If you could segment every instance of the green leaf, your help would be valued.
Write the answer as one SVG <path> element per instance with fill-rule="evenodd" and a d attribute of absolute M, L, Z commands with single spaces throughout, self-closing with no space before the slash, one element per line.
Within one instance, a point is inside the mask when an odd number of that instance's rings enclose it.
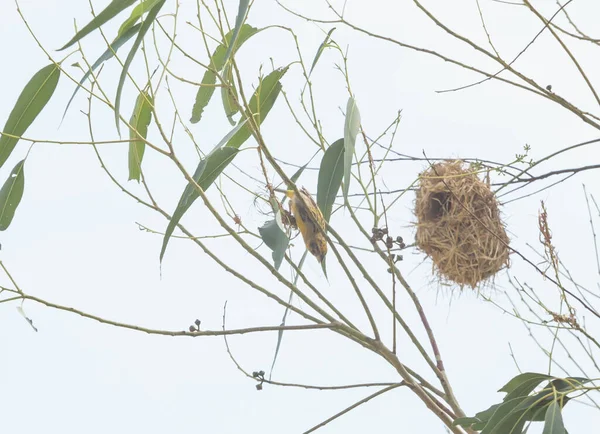
<path fill-rule="evenodd" d="M 144 0 L 134 8 L 131 13 L 129 18 L 123 22 L 118 32 L 117 39 L 133 27 L 135 23 L 139 20 L 142 15 L 147 12 L 155 6 L 160 0 Z"/>
<path fill-rule="evenodd" d="M 159 12 L 167 0 L 159 0 L 148 13 L 141 26 L 136 38 L 124 63 L 118 84 L 117 89 L 114 112 L 117 131 L 120 132 L 119 116 L 120 112 L 120 102 L 123 88 L 129 67 L 130 66 L 137 51 L 143 40 L 145 35 L 148 31 L 156 18 Z"/>
<path fill-rule="evenodd" d="M 147 135 L 148 127 L 151 121 L 153 104 L 154 104 L 152 96 L 146 91 L 141 91 L 137 98 L 131 118 L 130 123 L 130 139 L 128 160 L 129 172 L 129 180 L 136 179 L 139 183 L 141 172 L 141 165 L 145 149 L 145 142 L 140 140 L 134 140 L 141 138 L 146 139 Z"/>
<path fill-rule="evenodd" d="M 565 429 L 562 417 L 560 404 L 555 400 L 549 406 L 546 412 L 544 428 L 542 434 L 565 434 Z"/>
<path fill-rule="evenodd" d="M 292 176 L 290 179 L 295 184 L 305 169 L 308 165 L 308 163 L 298 169 Z"/>
<path fill-rule="evenodd" d="M 518 397 L 504 402 L 498 407 L 481 432 L 481 434 L 515 434 L 520 433 L 527 420 L 526 415 L 529 411 L 529 409 L 515 411 L 515 408 L 519 406 L 526 397 Z"/>
<path fill-rule="evenodd" d="M 239 111 L 237 105 L 234 103 L 237 99 L 237 93 L 234 82 L 233 77 L 233 70 L 231 65 L 227 65 L 224 70 L 223 77 L 226 81 L 227 86 L 221 86 L 221 95 L 224 109 L 228 120 L 232 126 L 236 124 L 233 117 Z M 228 87 L 228 85 L 231 89 L 231 92 Z"/>
<path fill-rule="evenodd" d="M 233 159 L 239 150 L 235 148 L 224 146 L 246 123 L 242 122 L 229 132 L 213 149 L 205 158 L 200 161 L 192 177 L 201 188 L 206 191 L 223 170 Z M 169 240 L 176 226 L 192 204 L 199 196 L 198 190 L 194 184 L 188 183 L 173 214 L 165 232 L 160 254 L 160 261 L 162 261 Z"/>
<path fill-rule="evenodd" d="M 235 45 L 242 26 L 246 18 L 248 12 L 250 0 L 240 0 L 238 8 L 238 14 L 237 14 L 235 26 L 233 30 L 233 34 L 232 38 L 225 55 L 224 64 L 228 61 L 233 52 L 233 48 Z"/>
<path fill-rule="evenodd" d="M 361 119 L 360 118 L 360 114 L 354 98 L 350 97 L 347 103 L 345 123 L 344 134 L 344 145 L 345 149 L 344 160 L 344 179 L 343 192 L 345 200 L 348 194 L 351 177 L 351 170 L 352 160 L 354 153 L 356 138 L 360 128 Z"/>
<path fill-rule="evenodd" d="M 270 369 L 269 376 L 269 380 L 271 379 L 272 375 L 278 356 L 279 351 L 281 346 L 284 331 L 283 329 L 279 330 L 277 340 L 276 347 Z M 280 325 L 282 327 L 286 325 L 287 316 L 290 310 L 288 306 L 286 306 L 284 312 Z M 306 249 L 302 256 L 298 265 L 298 269 L 301 270 L 308 253 Z M 290 293 L 288 301 L 288 305 L 291 305 L 293 299 L 294 291 L 290 291 Z M 296 285 L 300 274 L 296 273 L 294 279 L 294 285 Z"/>
<path fill-rule="evenodd" d="M 3 130 L 3 135 L 0 138 L 0 167 L 5 163 L 15 147 L 20 137 L 28 128 L 48 102 L 55 91 L 60 75 L 60 68 L 55 64 L 50 64 L 37 72 L 30 80 L 24 88 L 10 114 Z M 10 137 L 4 134 L 8 134 L 17 137 Z"/>
<path fill-rule="evenodd" d="M 472 428 L 476 430 L 482 430 L 498 408 L 502 405 L 500 404 L 496 404 L 491 406 L 487 409 L 476 414 L 474 418 L 480 421 L 473 424 Z"/>
<path fill-rule="evenodd" d="M 311 66 L 309 73 L 309 77 L 310 76 L 316 64 L 323 52 L 326 47 L 335 28 L 332 28 L 327 34 L 325 38 L 319 47 L 316 54 Z"/>
<path fill-rule="evenodd" d="M 110 20 L 124 10 L 136 2 L 136 0 L 113 0 L 110 4 L 77 33 L 73 38 L 57 51 L 61 51 L 69 47 L 78 41 Z"/>
<path fill-rule="evenodd" d="M 279 269 L 284 257 L 290 239 L 277 223 L 277 218 L 281 219 L 280 212 L 278 211 L 279 216 L 275 219 L 266 222 L 259 230 L 260 235 L 265 244 L 272 250 L 272 257 L 275 269 Z"/>
<path fill-rule="evenodd" d="M 321 162 L 318 179 L 317 196 L 317 203 L 326 221 L 329 222 L 334 202 L 342 182 L 344 171 L 344 139 L 339 139 L 330 146 L 326 151 Z"/>
<path fill-rule="evenodd" d="M 113 57 L 120 47 L 122 46 L 133 36 L 140 30 L 141 24 L 137 24 L 130 28 L 124 33 L 116 38 L 107 49 L 94 63 L 90 69 L 84 75 L 79 82 L 68 103 L 63 114 L 63 120 L 69 107 L 77 93 L 84 83 L 92 73 L 95 70 L 103 63 Z"/>
<path fill-rule="evenodd" d="M 24 189 L 24 165 L 25 159 L 16 164 L 8 178 L 0 190 L 0 231 L 3 231 L 7 229 L 12 221 L 16 210 L 22 198 Z"/>
<path fill-rule="evenodd" d="M 280 80 L 287 71 L 288 67 L 284 67 L 275 70 L 261 80 L 258 88 L 255 92 L 250 100 L 249 105 L 250 112 L 245 113 L 244 118 L 254 117 L 258 125 L 261 125 L 273 106 L 282 88 Z M 247 126 L 238 131 L 228 142 L 226 146 L 238 148 L 251 136 L 251 128 Z"/>
<path fill-rule="evenodd" d="M 210 100 L 215 90 L 216 80 L 216 74 L 211 70 L 206 70 L 196 96 L 195 102 L 192 110 L 191 123 L 196 123 L 200 121 L 203 112 Z M 210 66 L 213 70 L 220 71 L 223 69 L 225 62 L 225 55 L 233 34 L 233 29 L 225 37 L 223 42 L 216 48 L 211 57 L 210 62 Z M 261 31 L 245 23 L 240 29 L 234 49 L 236 51 L 252 36 Z"/>
<path fill-rule="evenodd" d="M 566 378 L 557 378 L 551 382 L 552 386 L 558 390 L 559 392 L 568 393 L 575 390 L 579 389 L 584 384 L 592 380 L 584 377 L 568 377 Z"/>
<path fill-rule="evenodd" d="M 520 374 L 514 377 L 501 388 L 497 392 L 504 392 L 508 394 L 512 392 L 519 387 L 524 383 L 530 380 L 539 379 L 541 380 L 538 383 L 546 379 L 552 378 L 551 376 L 544 374 L 537 373 L 531 372 Z"/>
<path fill-rule="evenodd" d="M 216 80 L 216 75 L 210 70 L 206 70 L 199 88 L 196 95 L 195 102 L 192 109 L 192 115 L 189 121 L 194 124 L 200 121 L 204 110 L 208 104 L 215 90 Z"/>
<path fill-rule="evenodd" d="M 501 388 L 498 392 L 506 392 L 507 396 L 503 400 L 507 400 L 521 396 L 526 396 L 538 386 L 543 381 L 550 379 L 553 377 L 543 374 L 529 372 L 517 375 Z"/>

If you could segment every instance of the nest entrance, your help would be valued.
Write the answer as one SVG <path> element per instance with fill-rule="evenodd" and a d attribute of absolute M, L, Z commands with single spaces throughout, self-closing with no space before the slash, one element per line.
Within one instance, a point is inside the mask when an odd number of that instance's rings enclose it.
<path fill-rule="evenodd" d="M 509 266 L 509 256 L 508 239 L 499 212 L 497 200 L 487 184 L 480 180 L 474 170 L 464 169 L 462 161 L 449 161 L 435 164 L 420 174 L 420 186 L 417 192 L 415 207 L 417 222 L 416 245 L 432 259 L 435 272 L 440 280 L 454 282 L 462 288 L 466 285 L 473 287 L 490 279 L 501 269 Z"/>

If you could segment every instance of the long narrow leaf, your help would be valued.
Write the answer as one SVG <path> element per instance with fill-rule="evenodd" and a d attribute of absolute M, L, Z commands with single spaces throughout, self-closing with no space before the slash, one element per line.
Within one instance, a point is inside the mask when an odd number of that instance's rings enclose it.
<path fill-rule="evenodd" d="M 201 188 L 206 191 L 223 170 L 233 159 L 239 150 L 235 148 L 224 146 L 246 123 L 240 123 L 221 140 L 205 158 L 200 161 L 192 177 Z M 173 214 L 165 232 L 161 249 L 160 256 L 161 262 L 170 238 L 175 228 L 185 213 L 193 203 L 199 196 L 196 186 L 189 182 L 183 193 Z"/>
<path fill-rule="evenodd" d="M 223 106 L 226 116 L 231 125 L 236 125 L 233 116 L 239 111 L 237 105 L 236 107 L 235 101 L 237 98 L 237 93 L 234 82 L 233 77 L 233 70 L 231 65 L 227 65 L 224 70 L 223 77 L 226 81 L 227 86 L 221 87 L 221 94 Z M 231 88 L 231 91 L 228 89 Z"/>
<path fill-rule="evenodd" d="M 0 190 L 0 231 L 3 231 L 7 229 L 12 221 L 16 210 L 22 198 L 24 189 L 24 164 L 25 160 L 21 160 L 14 168 L 6 181 Z"/>
<path fill-rule="evenodd" d="M 279 330 L 274 355 L 271 366 L 269 374 L 269 380 L 271 379 L 274 368 L 277 360 L 281 345 L 284 332 L 283 328 L 282 330 Z M 280 326 L 284 327 L 286 324 L 287 317 L 290 309 L 286 305 Z M 307 256 L 308 251 L 306 250 L 303 255 L 298 265 L 298 269 L 301 270 L 303 266 L 305 260 Z M 292 303 L 294 292 L 290 290 L 290 295 L 288 301 L 288 305 L 291 305 Z M 294 278 L 294 285 L 296 285 L 298 280 L 299 274 L 296 274 Z"/>
<path fill-rule="evenodd" d="M 128 19 L 122 23 L 119 29 L 117 39 L 134 26 L 135 23 L 140 19 L 143 14 L 147 12 L 155 6 L 160 0 L 144 0 L 134 8 L 131 13 Z"/>
<path fill-rule="evenodd" d="M 238 8 L 238 14 L 237 14 L 235 26 L 233 30 L 233 35 L 225 56 L 225 64 L 229 59 L 230 55 L 231 55 L 241 28 L 246 18 L 248 11 L 250 0 L 240 0 Z"/>
<path fill-rule="evenodd" d="M 309 77 L 310 76 L 319 59 L 327 45 L 330 39 L 331 35 L 335 29 L 336 28 L 332 28 L 327 34 L 325 38 L 319 47 L 316 54 L 311 66 L 309 73 Z"/>
<path fill-rule="evenodd" d="M 542 434 L 564 434 L 566 433 L 562 417 L 560 405 L 558 401 L 554 400 L 548 407 L 545 417 L 545 422 Z"/>
<path fill-rule="evenodd" d="M 0 138 L 0 167 L 5 163 L 15 147 L 20 137 L 27 129 L 39 114 L 53 95 L 60 77 L 60 68 L 55 64 L 50 64 L 37 72 L 30 80 L 24 88 L 11 112 L 3 129 L 3 133 L 11 135 L 12 137 L 3 134 Z"/>
<path fill-rule="evenodd" d="M 344 139 L 339 139 L 330 146 L 326 151 L 321 162 L 318 179 L 317 196 L 317 203 L 326 221 L 329 222 L 334 202 L 342 182 L 344 171 Z"/>
<path fill-rule="evenodd" d="M 203 112 L 210 100 L 214 92 L 217 78 L 213 70 L 220 71 L 223 69 L 225 62 L 225 57 L 227 50 L 230 45 L 233 34 L 233 29 L 225 36 L 224 40 L 214 51 L 210 59 L 210 65 L 211 69 L 205 71 L 202 81 L 197 93 L 190 120 L 191 123 L 196 123 L 200 121 Z M 252 36 L 262 31 L 247 24 L 244 24 L 240 29 L 234 49 L 236 51 Z"/>
<path fill-rule="evenodd" d="M 354 98 L 350 97 L 347 103 L 345 123 L 344 134 L 344 145 L 345 149 L 344 156 L 344 177 L 343 192 L 345 200 L 348 194 L 351 177 L 351 170 L 352 160 L 354 153 L 356 138 L 360 128 L 361 119 L 360 118 L 360 114 Z"/>
<path fill-rule="evenodd" d="M 95 17 L 85 26 L 81 30 L 77 32 L 75 36 L 58 50 L 61 51 L 71 46 L 75 43 L 113 18 L 125 9 L 134 4 L 138 0 L 113 0 L 110 4 Z"/>
<path fill-rule="evenodd" d="M 148 13 L 140 28 L 140 29 L 129 53 L 123 65 L 121 75 L 118 83 L 114 109 L 115 115 L 115 121 L 118 133 L 120 131 L 119 115 L 120 113 L 120 102 L 124 84 L 127 74 L 129 68 L 137 51 L 143 40 L 145 35 L 149 30 L 161 9 L 167 0 L 160 0 L 155 5 Z"/>
<path fill-rule="evenodd" d="M 259 126 L 264 120 L 273 106 L 282 88 L 280 81 L 283 76 L 289 67 L 283 67 L 275 70 L 261 80 L 259 87 L 253 95 L 249 103 L 250 112 L 245 114 L 245 118 L 254 117 Z M 230 147 L 238 148 L 250 137 L 251 133 L 250 125 L 238 131 L 230 140 L 226 145 Z"/>
<path fill-rule="evenodd" d="M 129 171 L 129 180 L 135 179 L 139 182 L 141 174 L 141 165 L 145 149 L 145 142 L 138 139 L 146 139 L 147 135 L 148 127 L 151 121 L 152 116 L 153 100 L 151 95 L 147 91 L 142 91 L 137 97 L 135 106 L 131 117 L 130 124 L 132 128 L 130 128 L 130 137 L 132 140 L 129 145 L 128 163 Z"/>
<path fill-rule="evenodd" d="M 68 103 L 63 114 L 63 120 L 75 96 L 83 84 L 96 69 L 104 62 L 112 58 L 119 49 L 140 30 L 141 24 L 137 24 L 130 28 L 124 33 L 116 38 L 102 55 L 95 61 L 90 70 L 86 72 L 79 82 Z"/>

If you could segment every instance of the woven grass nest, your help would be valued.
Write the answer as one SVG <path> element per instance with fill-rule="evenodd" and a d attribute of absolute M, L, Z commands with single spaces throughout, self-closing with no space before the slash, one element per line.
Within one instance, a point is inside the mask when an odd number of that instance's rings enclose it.
<path fill-rule="evenodd" d="M 509 266 L 509 258 L 508 239 L 499 212 L 497 200 L 487 184 L 479 179 L 475 171 L 465 167 L 462 161 L 454 160 L 435 164 L 420 174 L 420 185 L 416 195 L 415 212 L 417 218 L 416 245 L 432 259 L 435 273 L 441 282 L 454 282 L 462 288 L 467 285 L 475 289 L 479 284 L 488 282 L 501 269 Z"/>

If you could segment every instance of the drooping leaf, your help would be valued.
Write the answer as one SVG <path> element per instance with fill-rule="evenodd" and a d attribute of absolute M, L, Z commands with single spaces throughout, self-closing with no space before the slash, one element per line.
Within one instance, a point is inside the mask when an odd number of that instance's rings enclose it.
<path fill-rule="evenodd" d="M 553 378 L 549 375 L 532 372 L 526 372 L 518 375 L 514 377 L 506 383 L 503 387 L 498 390 L 498 392 L 504 392 L 509 394 L 515 390 L 519 387 L 524 383 L 530 380 L 535 380 L 540 379 L 538 383 L 546 379 Z"/>
<path fill-rule="evenodd" d="M 309 73 L 309 77 L 310 76 L 316 64 L 323 52 L 329 42 L 331 35 L 335 29 L 336 28 L 332 28 L 327 34 L 325 38 L 319 47 L 316 54 L 311 66 Z"/>
<path fill-rule="evenodd" d="M 234 103 L 237 99 L 237 93 L 234 82 L 233 77 L 233 70 L 230 64 L 224 67 L 223 77 L 226 81 L 227 86 L 221 87 L 221 93 L 222 101 L 225 113 L 228 120 L 232 126 L 236 124 L 233 117 L 239 111 L 237 105 Z"/>
<path fill-rule="evenodd" d="M 153 104 L 154 104 L 152 97 L 147 91 L 141 91 L 137 98 L 131 118 L 130 123 L 130 139 L 128 159 L 129 173 L 129 180 L 136 179 L 139 183 L 141 172 L 141 165 L 145 149 L 145 142 L 137 139 L 146 139 L 147 135 L 148 127 L 151 121 Z"/>
<path fill-rule="evenodd" d="M 196 95 L 195 102 L 192 109 L 192 115 L 189 121 L 194 124 L 200 121 L 204 110 L 208 104 L 215 90 L 217 76 L 211 70 L 206 70 L 199 88 Z"/>
<path fill-rule="evenodd" d="M 223 170 L 233 159 L 239 150 L 224 145 L 246 124 L 242 122 L 229 132 L 213 149 L 205 158 L 200 161 L 192 177 L 201 188 L 206 191 Z M 176 226 L 192 204 L 199 196 L 198 190 L 194 184 L 188 183 L 173 214 L 165 232 L 161 249 L 160 256 L 161 262 L 164 255 L 168 242 Z"/>
<path fill-rule="evenodd" d="M 233 30 L 232 38 L 226 53 L 224 63 L 226 63 L 233 52 L 234 47 L 242 26 L 246 18 L 248 12 L 250 0 L 240 0 L 239 3 L 235 26 Z"/>
<path fill-rule="evenodd" d="M 133 36 L 140 30 L 141 24 L 137 24 L 130 28 L 124 33 L 116 38 L 107 49 L 93 64 L 89 71 L 86 72 L 79 82 L 68 103 L 63 114 L 63 118 L 64 118 L 72 101 L 82 85 L 99 66 L 106 61 L 112 58 L 119 49 L 122 46 Z"/>
<path fill-rule="evenodd" d="M 48 102 L 55 91 L 60 75 L 60 70 L 57 64 L 50 64 L 37 72 L 30 80 L 24 88 L 10 114 L 2 132 L 4 133 L 0 138 L 0 167 L 5 163 L 15 147 L 20 137 L 28 128 Z"/>
<path fill-rule="evenodd" d="M 560 404 L 555 399 L 549 406 L 546 412 L 545 418 L 545 422 L 542 434 L 564 434 L 566 433 L 562 417 Z"/>
<path fill-rule="evenodd" d="M 551 383 L 552 387 L 553 387 L 560 392 L 567 393 L 574 391 L 578 389 L 586 383 L 592 381 L 588 378 L 582 377 L 569 377 L 565 378 L 558 378 L 554 379 Z"/>
<path fill-rule="evenodd" d="M 131 29 L 140 18 L 143 14 L 147 12 L 155 6 L 160 0 L 144 0 L 136 6 L 132 11 L 128 19 L 122 23 L 120 27 L 118 32 L 117 39 Z"/>
<path fill-rule="evenodd" d="M 302 166 L 294 173 L 290 179 L 295 184 L 305 169 L 307 167 L 308 163 L 303 166 Z"/>
<path fill-rule="evenodd" d="M 253 117 L 258 125 L 261 125 L 264 120 L 273 106 L 282 88 L 280 81 L 283 76 L 287 71 L 288 67 L 284 67 L 275 70 L 261 80 L 259 86 L 248 103 L 250 112 L 245 114 L 244 118 Z M 251 136 L 251 127 L 247 125 L 241 129 L 231 138 L 227 144 L 230 147 L 238 148 Z"/>
<path fill-rule="evenodd" d="M 134 4 L 138 0 L 113 0 L 108 6 L 97 15 L 85 26 L 81 30 L 77 32 L 75 36 L 62 47 L 58 50 L 61 51 L 69 47 L 113 18 L 125 9 Z"/>
<path fill-rule="evenodd" d="M 345 200 L 348 194 L 351 177 L 351 170 L 352 160 L 354 153 L 356 138 L 360 128 L 361 119 L 360 118 L 360 114 L 354 98 L 350 97 L 347 103 L 344 133 L 344 146 L 345 150 L 344 155 L 344 177 L 343 192 Z"/>
<path fill-rule="evenodd" d="M 265 244 L 272 250 L 272 256 L 275 269 L 279 269 L 284 257 L 289 241 L 287 234 L 283 231 L 277 223 L 276 219 L 268 221 L 259 229 L 260 235 Z"/>
<path fill-rule="evenodd" d="M 339 139 L 330 146 L 326 151 L 322 159 L 319 171 L 317 193 L 317 203 L 326 221 L 329 222 L 334 202 L 342 182 L 344 171 L 344 139 Z"/>
<path fill-rule="evenodd" d="M 526 397 L 518 397 L 504 402 L 498 406 L 489 420 L 481 432 L 481 434 L 503 434 L 511 432 L 520 433 L 527 420 L 525 414 L 530 410 L 526 409 L 515 412 L 515 408 L 521 404 Z"/>
<path fill-rule="evenodd" d="M 274 355 L 271 366 L 269 374 L 269 381 L 271 380 L 273 371 L 277 360 L 281 345 L 284 332 L 284 330 L 282 329 L 278 331 L 278 335 Z M 281 327 L 285 326 L 288 314 L 290 309 L 286 305 L 284 312 L 280 325 Z M 291 289 L 288 301 L 288 305 L 291 305 L 293 299 L 294 291 Z M 300 268 L 303 260 L 306 256 L 306 251 L 301 261 Z"/>
<path fill-rule="evenodd" d="M 145 35 L 151 27 L 159 12 L 167 0 L 159 0 L 148 13 L 141 26 L 136 38 L 124 63 L 117 88 L 114 111 L 115 115 L 115 121 L 118 133 L 120 130 L 120 125 L 119 121 L 121 97 L 124 84 L 130 66 L 137 51 L 143 40 Z"/>
<path fill-rule="evenodd" d="M 552 377 L 545 374 L 534 373 L 530 372 L 517 375 L 501 388 L 499 392 L 507 392 L 506 400 L 521 396 L 526 396 L 538 386 L 542 382 Z"/>
<path fill-rule="evenodd" d="M 24 189 L 24 159 L 16 165 L 0 190 L 0 231 L 3 231 L 7 229 L 12 221 L 16 210 L 22 198 Z"/>
<path fill-rule="evenodd" d="M 276 347 L 269 374 L 269 380 L 271 379 L 274 368 L 277 360 L 281 345 L 284 332 L 283 328 L 282 330 L 279 330 L 277 340 Z M 286 325 L 287 316 L 290 310 L 286 305 L 280 326 L 282 327 Z M 303 254 L 300 261 L 298 265 L 298 269 L 302 269 L 303 265 L 308 253 L 307 249 Z M 290 291 L 290 293 L 288 301 L 288 305 L 291 305 L 293 299 L 294 291 Z M 297 272 L 294 278 L 294 285 L 296 285 L 298 280 L 299 275 Z"/>
<path fill-rule="evenodd" d="M 196 96 L 195 102 L 192 110 L 191 123 L 196 123 L 200 121 L 203 111 L 208 104 L 215 90 L 216 81 L 217 77 L 212 70 L 206 70 Z M 221 71 L 225 63 L 225 55 L 233 34 L 233 29 L 225 37 L 223 42 L 216 48 L 211 57 L 210 62 L 210 67 L 217 71 Z M 262 31 L 247 24 L 244 24 L 240 29 L 234 49 L 236 51 L 252 36 Z"/>

